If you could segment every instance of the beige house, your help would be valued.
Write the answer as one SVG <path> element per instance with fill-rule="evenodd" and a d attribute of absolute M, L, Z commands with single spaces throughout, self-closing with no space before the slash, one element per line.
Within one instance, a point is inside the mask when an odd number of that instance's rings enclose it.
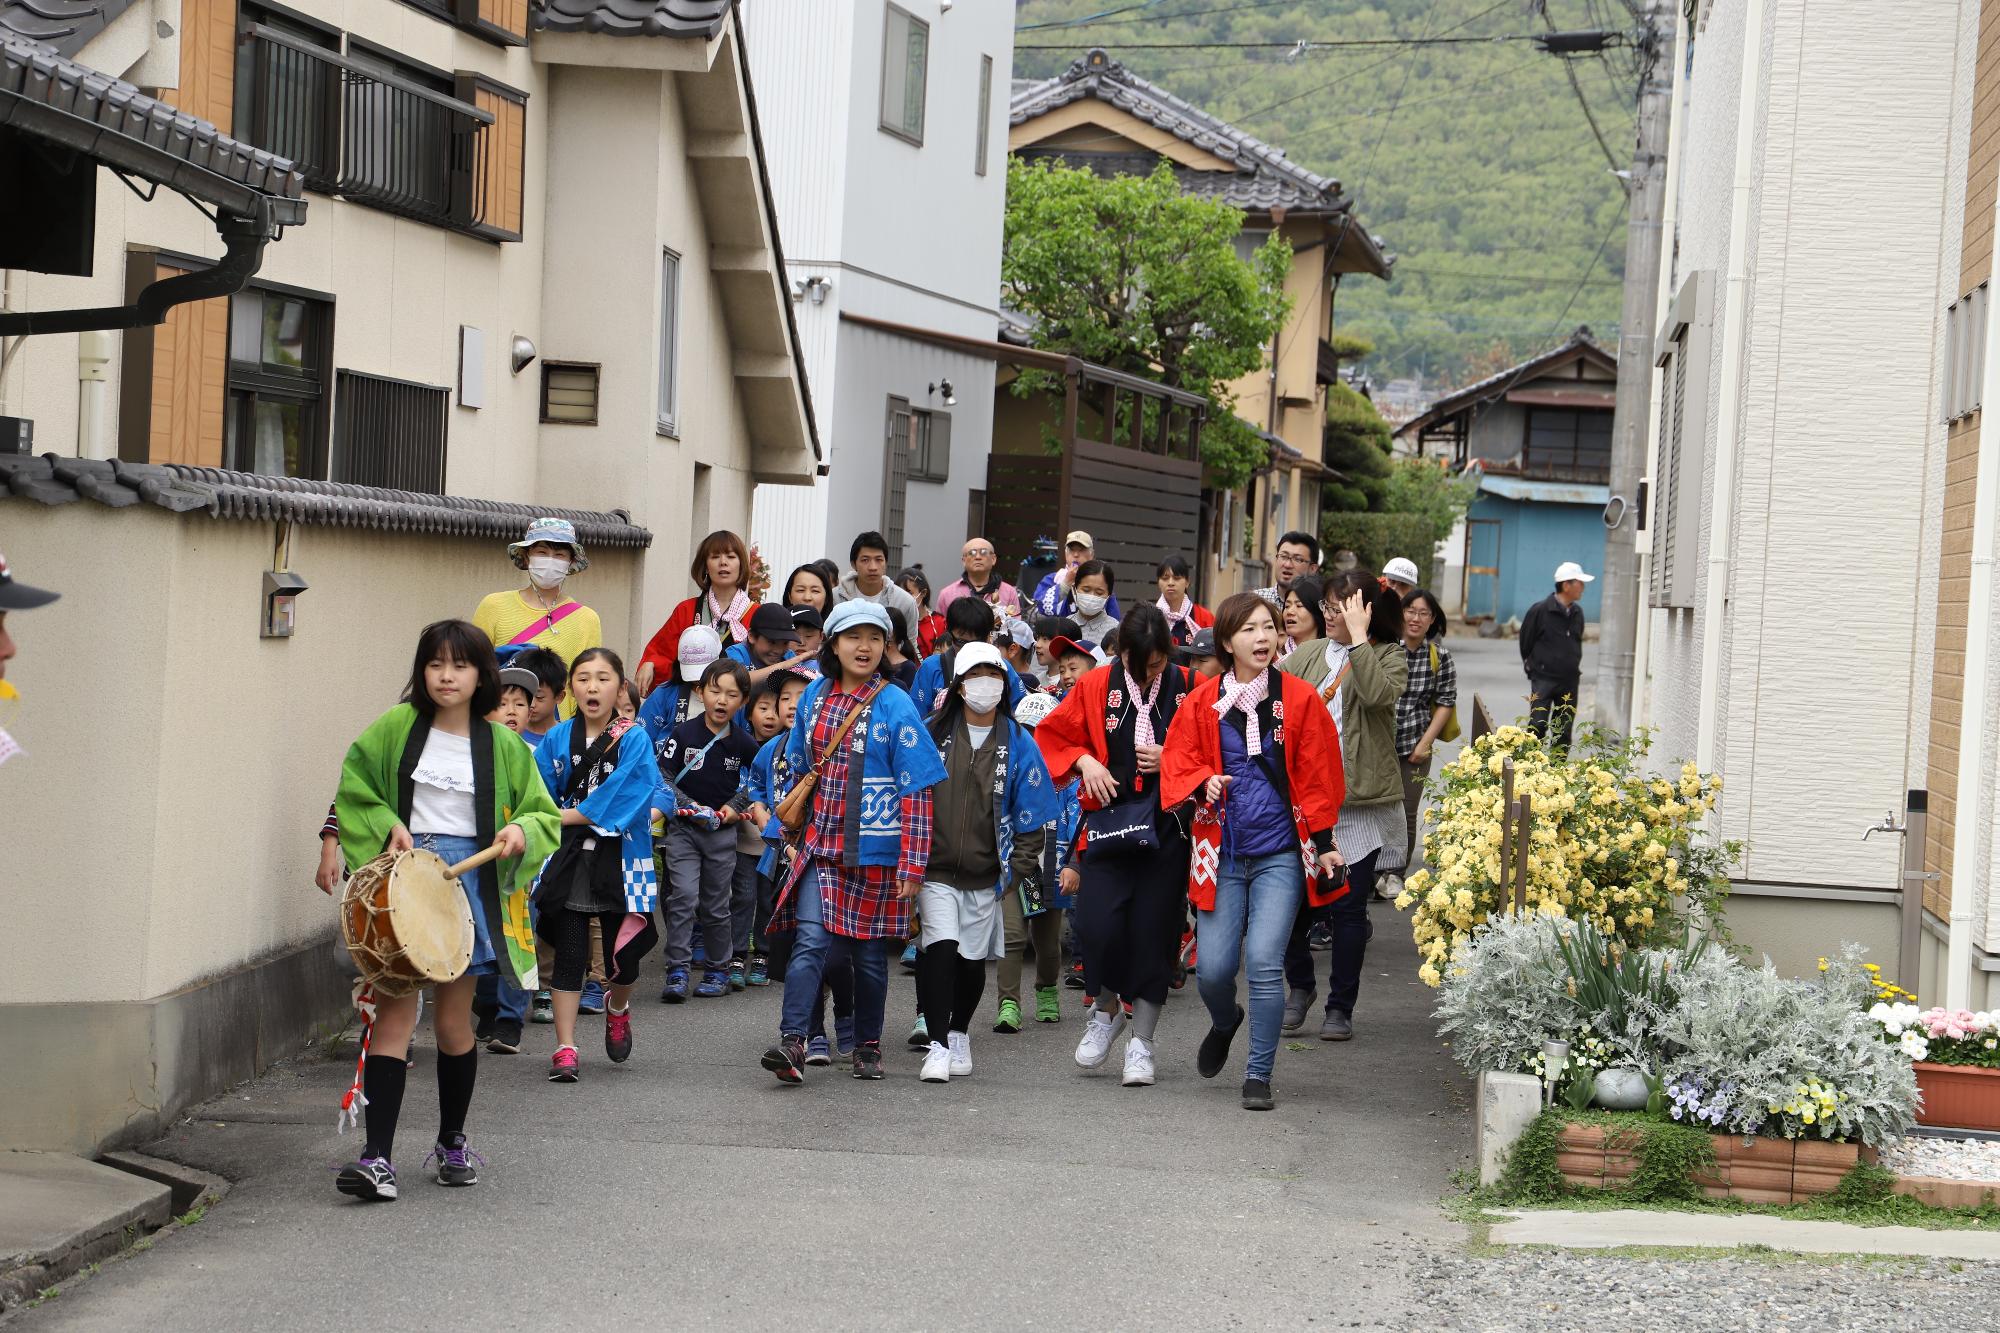
<path fill-rule="evenodd" d="M 7 207 L 41 208 L 42 255 L 0 251 L 1 415 L 0 552 L 63 600 L 12 624 L 22 651 L 7 673 L 25 701 L 7 727 L 27 751 L 0 771 L 6 817 L 0 898 L 29 905 L 0 947 L 0 1059 L 15 1071 L 0 1146 L 87 1150 L 154 1131 L 185 1104 L 249 1074 L 340 1018 L 347 990 L 329 902 L 311 886 L 318 830 L 347 741 L 398 695 L 418 628 L 521 581 L 501 549 L 538 512 L 571 516 L 593 561 L 572 585 L 628 660 L 683 595 L 692 544 L 713 527 L 747 527 L 753 485 L 808 481 L 819 459 L 739 22 L 728 0 L 409 0 L 152 0 L 0 0 L 0 195 L 7 192 L 16 136 L 44 132 L 64 163 L 81 87 L 116 131 L 96 136 L 98 165 L 64 177 L 63 190 L 94 191 L 94 210 L 63 212 L 61 191 L 22 191 Z M 156 280 L 187 275 L 207 292 L 152 323 L 125 313 Z M 227 251 L 206 214 L 229 188 L 269 233 Z M 79 307 L 108 317 L 86 331 L 7 336 Z M 266 589 L 303 582 L 288 615 L 273 606 Z M 261 194 L 228 178 L 254 167 Z"/>
<path fill-rule="evenodd" d="M 1017 81 L 1011 104 L 1009 150 L 1023 159 L 1052 158 L 1107 175 L 1149 173 L 1163 160 L 1171 164 L 1184 191 L 1227 201 L 1245 213 L 1239 248 L 1246 256 L 1277 230 L 1291 244 L 1295 260 L 1285 288 L 1294 306 L 1263 367 L 1234 385 L 1237 415 L 1261 432 L 1270 448 L 1270 460 L 1243 494 L 1212 494 L 1203 547 L 1219 559 L 1202 584 L 1207 601 L 1266 582 L 1279 537 L 1288 529 L 1318 531 L 1327 386 L 1339 371 L 1329 342 L 1340 280 L 1351 273 L 1387 280 L 1394 260 L 1362 224 L 1339 182 L 1303 168 L 1284 153 L 1135 74 L 1101 49 L 1093 49 L 1051 80 Z"/>

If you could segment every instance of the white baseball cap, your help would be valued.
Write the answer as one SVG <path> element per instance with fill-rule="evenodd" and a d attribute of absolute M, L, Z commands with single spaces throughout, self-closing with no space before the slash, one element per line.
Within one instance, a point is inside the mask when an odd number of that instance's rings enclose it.
<path fill-rule="evenodd" d="M 1554 573 L 1554 582 L 1558 584 L 1570 581 L 1581 581 L 1587 583 L 1595 581 L 1594 576 L 1585 572 L 1579 564 L 1570 560 L 1559 565 Z"/>
<path fill-rule="evenodd" d="M 1411 560 L 1403 557 L 1396 557 L 1388 561 L 1381 571 L 1382 577 L 1403 582 L 1415 587 L 1419 581 L 1419 574 L 1417 568 Z"/>
<path fill-rule="evenodd" d="M 978 667 L 986 666 L 1006 674 L 1006 664 L 999 650 L 987 641 L 977 641 L 960 647 L 952 659 L 953 680 Z"/>
<path fill-rule="evenodd" d="M 723 656 L 721 640 L 716 630 L 706 625 L 697 624 L 691 626 L 682 633 L 677 646 L 677 658 L 681 677 L 684 682 L 698 682 L 708 666 Z"/>

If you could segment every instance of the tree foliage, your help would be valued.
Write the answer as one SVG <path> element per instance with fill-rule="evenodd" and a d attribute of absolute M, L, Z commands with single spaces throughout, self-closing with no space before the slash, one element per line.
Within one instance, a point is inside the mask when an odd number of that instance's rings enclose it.
<path fill-rule="evenodd" d="M 1185 195 L 1164 163 L 1149 176 L 1106 178 L 1048 160 L 1031 164 L 1010 160 L 1002 269 L 1003 301 L 1034 320 L 1033 344 L 1204 396 L 1213 406 L 1203 433 L 1203 458 L 1215 483 L 1232 489 L 1243 486 L 1267 450 L 1253 430 L 1236 418 L 1230 383 L 1258 368 L 1291 307 L 1282 287 L 1293 262 L 1289 244 L 1275 234 L 1246 261 L 1235 250 L 1243 215 L 1225 203 Z M 1022 393 L 1048 387 L 1048 375 L 1029 374 L 1017 381 Z"/>
<path fill-rule="evenodd" d="M 1591 134 L 1561 61 L 1522 41 L 1399 47 L 1357 46 L 1294 49 L 1297 42 L 1515 35 L 1544 27 L 1527 5 L 1475 0 L 1198 0 L 1130 14 L 1101 0 L 1026 0 L 1017 7 L 1016 77 L 1047 77 L 1099 43 L 1134 72 L 1285 151 L 1291 160 L 1343 182 L 1361 222 L 1398 256 L 1392 282 L 1346 276 L 1339 291 L 1340 322 L 1378 344 L 1370 369 L 1378 381 L 1420 373 L 1435 387 L 1470 382 L 1474 361 L 1511 366 L 1583 322 L 1616 339 L 1622 274 L 1624 195 Z M 1635 79 L 1628 51 L 1573 63 L 1586 98 L 1615 154 L 1629 152 Z M 1594 30 L 1609 22 L 1597 0 L 1546 0 L 1550 26 Z"/>
<path fill-rule="evenodd" d="M 1341 477 L 1327 482 L 1323 496 L 1322 512 L 1378 512 L 1386 508 L 1392 471 L 1392 430 L 1369 399 L 1347 385 L 1338 383 L 1328 386 L 1323 462 Z"/>
<path fill-rule="evenodd" d="M 1477 492 L 1477 477 L 1453 473 L 1440 459 L 1400 458 L 1394 460 L 1387 488 L 1385 507 L 1388 511 L 1407 514 L 1420 518 L 1425 523 L 1430 543 L 1425 549 L 1433 551 L 1438 543 L 1444 541 L 1467 511 Z"/>

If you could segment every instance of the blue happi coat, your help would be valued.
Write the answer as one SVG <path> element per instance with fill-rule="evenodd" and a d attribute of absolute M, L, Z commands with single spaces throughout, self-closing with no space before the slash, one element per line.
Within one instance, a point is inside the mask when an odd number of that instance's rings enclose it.
<path fill-rule="evenodd" d="M 1007 746 L 1004 779 L 997 782 L 993 803 L 1000 877 L 996 890 L 1004 892 L 1011 880 L 1010 858 L 1015 838 L 1059 822 L 1063 806 L 1061 793 L 1051 778 L 1031 730 L 1003 715 L 994 725 Z M 941 750 L 947 753 L 956 736 L 956 727 L 942 739 Z"/>
<path fill-rule="evenodd" d="M 850 760 L 847 814 L 848 831 L 843 859 L 848 866 L 896 867 L 900 860 L 902 833 L 900 818 L 902 798 L 932 787 L 946 776 L 944 765 L 909 694 L 883 681 L 875 696 L 864 734 L 859 722 L 845 740 Z M 809 771 L 815 756 L 812 735 L 823 703 L 836 684 L 824 676 L 810 685 L 800 701 L 792 728 L 786 734 L 783 755 L 792 772 L 801 775 Z M 859 750 L 862 762 L 858 786 L 854 781 L 853 760 Z"/>
<path fill-rule="evenodd" d="M 1082 822 L 1082 812 L 1080 802 L 1080 780 L 1073 780 L 1058 791 L 1062 810 L 1055 820 L 1044 826 L 1045 832 L 1042 866 L 1045 882 L 1053 892 L 1052 905 L 1056 910 L 1068 910 L 1074 905 L 1072 896 L 1060 891 L 1060 870 L 1069 862 Z"/>
<path fill-rule="evenodd" d="M 761 832 L 765 848 L 759 859 L 757 869 L 760 875 L 776 880 L 779 872 L 779 850 L 784 840 L 785 829 L 774 813 L 778 803 L 791 789 L 796 779 L 785 750 L 789 733 L 780 733 L 764 742 L 746 774 L 744 790 L 753 802 L 760 803 L 772 814 Z"/>
<path fill-rule="evenodd" d="M 945 653 L 939 652 L 927 657 L 920 663 L 915 681 L 910 688 L 910 693 L 922 714 L 927 717 L 935 713 L 942 705 L 950 683 L 943 666 Z M 1009 714 L 1026 692 L 1026 686 L 1011 664 L 1004 664 L 1007 681 L 1005 705 Z"/>
<path fill-rule="evenodd" d="M 617 740 L 614 772 L 593 791 L 581 797 L 563 795 L 571 779 L 571 741 L 573 729 L 582 725 L 581 718 L 571 717 L 552 726 L 534 756 L 544 782 L 560 808 L 579 808 L 600 837 L 622 837 L 622 874 L 627 910 L 636 913 L 651 913 L 658 898 L 650 829 L 651 813 L 659 781 L 652 740 L 643 724 L 635 723 Z M 539 892 L 539 874 L 534 892 Z"/>

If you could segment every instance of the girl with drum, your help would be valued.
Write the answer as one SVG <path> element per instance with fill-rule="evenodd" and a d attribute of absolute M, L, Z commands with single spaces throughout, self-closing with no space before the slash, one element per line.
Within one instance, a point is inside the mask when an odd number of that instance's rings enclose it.
<path fill-rule="evenodd" d="M 616 714 L 625 679 L 621 659 L 607 648 L 584 651 L 571 665 L 568 688 L 577 712 L 551 730 L 534 756 L 542 778 L 560 806 L 561 846 L 543 869 L 534 889 L 538 933 L 553 947 L 555 959 L 550 984 L 558 1043 L 548 1076 L 551 1082 L 575 1083 L 580 1067 L 574 1029 L 590 954 L 590 923 L 599 926 L 608 974 L 605 1051 L 612 1063 L 624 1063 L 633 1048 L 629 1001 L 640 961 L 659 938 L 651 916 L 658 899 L 649 821 L 660 779 L 645 726 Z"/>
<path fill-rule="evenodd" d="M 503 724 L 484 720 L 499 701 L 498 669 L 489 637 L 469 622 L 449 620 L 429 624 L 421 633 L 404 699 L 370 725 L 348 749 L 334 806 L 345 862 L 360 867 L 382 854 L 427 848 L 448 863 L 462 862 L 489 845 L 500 849 L 500 861 L 458 876 L 474 922 L 471 960 L 463 976 L 435 986 L 434 1007 L 440 1122 L 433 1154 L 439 1185 L 464 1186 L 477 1183 L 477 1156 L 467 1148 L 464 1128 L 477 1074 L 472 1009 L 477 976 L 496 973 L 517 984 L 534 984 L 534 953 L 528 922 L 526 885 L 556 845 L 559 818 L 526 744 Z M 340 1192 L 364 1200 L 393 1200 L 398 1194 L 391 1153 L 405 1086 L 409 1042 L 418 1016 L 418 994 L 377 995 L 359 1083 L 367 1136 L 361 1155 L 342 1169 L 336 1182 Z"/>

